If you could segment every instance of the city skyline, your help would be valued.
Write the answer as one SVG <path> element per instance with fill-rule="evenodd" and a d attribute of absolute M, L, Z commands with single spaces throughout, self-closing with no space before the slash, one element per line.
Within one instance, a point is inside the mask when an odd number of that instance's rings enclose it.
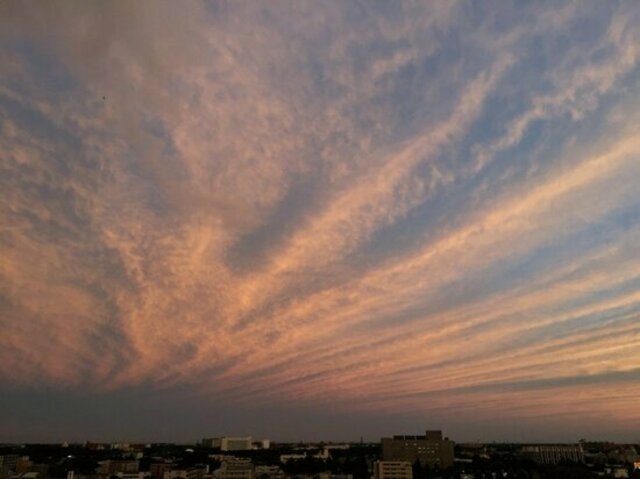
<path fill-rule="evenodd" d="M 640 4 L 631 1 L 545 2 L 147 2 L 1 2 L 0 16 L 0 442 L 110 440 L 186 441 L 217 434 L 247 434 L 279 440 L 373 440 L 394 433 L 417 434 L 426 428 L 440 429 L 459 441 L 575 442 L 581 438 L 636 442 L 640 436 Z"/>

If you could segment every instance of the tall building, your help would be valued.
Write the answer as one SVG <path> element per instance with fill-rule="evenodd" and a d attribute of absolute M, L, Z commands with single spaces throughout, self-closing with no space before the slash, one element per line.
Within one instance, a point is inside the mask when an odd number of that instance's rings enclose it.
<path fill-rule="evenodd" d="M 412 464 L 407 461 L 376 461 L 374 464 L 374 479 L 413 479 L 413 475 Z"/>
<path fill-rule="evenodd" d="M 406 461 L 412 464 L 419 460 L 422 465 L 427 465 L 430 467 L 444 469 L 453 465 L 454 457 L 454 442 L 447 438 L 443 438 L 441 431 L 426 431 L 424 435 L 417 436 L 409 435 L 397 435 L 390 438 L 384 438 L 381 440 L 383 461 Z"/>

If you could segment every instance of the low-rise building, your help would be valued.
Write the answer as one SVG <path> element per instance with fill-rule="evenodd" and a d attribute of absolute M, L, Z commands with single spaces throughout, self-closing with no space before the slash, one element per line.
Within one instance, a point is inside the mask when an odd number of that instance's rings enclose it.
<path fill-rule="evenodd" d="M 175 464 L 171 462 L 154 462 L 149 465 L 151 477 L 154 479 L 163 479 L 165 472 L 169 472 L 173 470 L 175 466 Z"/>
<path fill-rule="evenodd" d="M 150 479 L 151 476 L 149 472 L 130 472 L 132 473 L 124 472 L 117 472 L 111 475 L 117 477 L 120 479 Z"/>
<path fill-rule="evenodd" d="M 24 473 L 19 473 L 9 476 L 9 479 L 40 479 L 39 474 L 38 472 L 22 472 Z"/>
<path fill-rule="evenodd" d="M 546 444 L 542 445 L 530 445 L 523 447 L 522 451 L 523 455 L 531 459 L 540 464 L 557 464 L 562 461 L 569 461 L 579 463 L 584 463 L 584 453 L 581 444 Z"/>
<path fill-rule="evenodd" d="M 281 468 L 278 466 L 271 466 L 264 465 L 260 466 L 255 466 L 255 475 L 256 479 L 284 479 L 285 475 Z"/>
<path fill-rule="evenodd" d="M 298 453 L 284 454 L 280 455 L 280 462 L 284 464 L 290 461 L 303 460 L 308 458 L 312 458 L 318 460 L 326 461 L 331 457 L 329 449 L 324 447 L 312 454 L 313 449 L 306 451 L 302 453 Z"/>
<path fill-rule="evenodd" d="M 246 436 L 242 437 L 230 437 L 208 438 L 202 439 L 201 444 L 203 447 L 216 449 L 218 448 L 222 451 L 234 451 L 249 450 L 253 449 L 253 440 L 251 436 Z"/>
<path fill-rule="evenodd" d="M 235 460 L 231 461 L 223 462 L 220 468 L 214 472 L 214 477 L 217 479 L 255 479 L 255 466 L 248 460 Z"/>
<path fill-rule="evenodd" d="M 453 465 L 454 459 L 454 442 L 447 438 L 443 438 L 441 431 L 426 431 L 425 435 L 413 436 L 415 435 L 397 435 L 390 438 L 383 438 L 381 441 L 383 461 L 406 461 L 412 464 L 417 461 L 424 465 L 441 469 L 447 468 Z"/>
<path fill-rule="evenodd" d="M 252 450 L 252 436 L 247 436 L 245 437 L 225 437 L 221 438 L 221 442 L 220 447 L 221 451 L 233 451 Z"/>
<path fill-rule="evenodd" d="M 407 461 L 376 461 L 374 464 L 374 479 L 413 479 L 413 475 L 412 464 Z"/>
<path fill-rule="evenodd" d="M 108 459 L 110 460 L 99 461 L 97 471 L 98 474 L 107 475 L 114 475 L 117 473 L 131 474 L 139 472 L 139 461 L 135 460 Z"/>
<path fill-rule="evenodd" d="M 0 455 L 0 472 L 4 474 L 11 472 L 15 472 L 19 458 L 19 456 L 15 454 L 8 455 Z"/>

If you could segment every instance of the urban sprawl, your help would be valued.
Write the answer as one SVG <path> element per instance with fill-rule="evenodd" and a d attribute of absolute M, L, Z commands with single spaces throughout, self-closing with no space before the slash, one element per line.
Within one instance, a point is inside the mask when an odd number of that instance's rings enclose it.
<path fill-rule="evenodd" d="M 0 444 L 0 479 L 433 479 L 539 479 L 640 478 L 640 445 L 581 440 L 573 444 L 456 443 L 443 435 L 441 431 L 429 430 L 421 435 L 397 435 L 372 443 L 362 441 L 354 443 L 276 443 L 266 439 L 257 441 L 250 437 L 225 437 L 205 438 L 195 444 L 132 444 L 128 443 L 40 444 Z"/>

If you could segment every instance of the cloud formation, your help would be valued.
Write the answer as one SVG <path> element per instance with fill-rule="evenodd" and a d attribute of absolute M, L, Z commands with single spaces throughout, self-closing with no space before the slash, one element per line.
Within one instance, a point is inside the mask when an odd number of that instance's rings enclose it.
<path fill-rule="evenodd" d="M 186 386 L 203 401 L 213 398 L 222 404 L 301 404 L 372 417 L 399 412 L 443 424 L 541 421 L 554 434 L 585 431 L 583 424 L 604 424 L 619 437 L 629 437 L 640 425 L 636 399 L 640 394 L 640 250 L 640 150 L 639 83 L 640 8 L 631 2 L 552 5 L 441 3 L 178 3 L 25 3 L 0 5 L 0 246 L 0 387 L 23 392 L 38 387 L 103 395 L 144 388 L 154 395 Z"/>

